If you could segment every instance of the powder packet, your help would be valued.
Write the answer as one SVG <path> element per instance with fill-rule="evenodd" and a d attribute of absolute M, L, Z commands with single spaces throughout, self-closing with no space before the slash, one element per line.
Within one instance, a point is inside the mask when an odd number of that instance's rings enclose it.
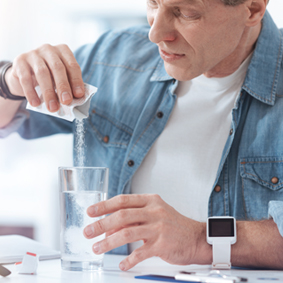
<path fill-rule="evenodd" d="M 14 264 L 17 266 L 18 273 L 23 274 L 30 274 L 32 275 L 37 273 L 37 270 L 39 262 L 39 257 L 38 255 L 33 253 L 27 252 L 24 256 L 22 262 L 18 262 Z"/>
<path fill-rule="evenodd" d="M 93 95 L 97 92 L 97 88 L 91 85 L 85 83 L 84 85 L 85 89 L 85 93 L 84 97 L 80 98 L 73 98 L 73 99 L 72 103 L 68 105 L 64 105 L 60 104 L 60 109 L 56 112 L 49 112 L 43 99 L 43 94 L 42 96 L 41 90 L 39 86 L 35 87 L 35 89 L 41 101 L 40 105 L 36 107 L 31 106 L 28 102 L 26 108 L 27 109 L 37 112 L 60 118 L 67 120 L 71 122 L 75 119 L 80 120 L 84 119 L 88 117 L 89 113 L 90 102 Z"/>

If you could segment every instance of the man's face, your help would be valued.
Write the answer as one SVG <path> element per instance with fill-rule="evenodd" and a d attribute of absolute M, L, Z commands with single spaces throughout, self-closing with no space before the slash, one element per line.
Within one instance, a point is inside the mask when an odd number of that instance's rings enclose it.
<path fill-rule="evenodd" d="M 189 80 L 204 73 L 208 73 L 218 67 L 226 67 L 227 58 L 231 58 L 241 48 L 243 36 L 246 29 L 245 24 L 249 16 L 249 10 L 244 3 L 235 7 L 225 5 L 219 0 L 147 0 L 147 13 L 148 21 L 151 27 L 149 35 L 149 39 L 158 45 L 160 54 L 165 63 L 166 70 L 169 75 L 181 81 Z"/>

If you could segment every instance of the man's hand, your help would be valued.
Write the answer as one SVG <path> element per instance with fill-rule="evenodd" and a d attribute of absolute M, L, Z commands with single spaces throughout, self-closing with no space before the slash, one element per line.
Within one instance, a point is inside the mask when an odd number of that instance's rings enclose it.
<path fill-rule="evenodd" d="M 66 105 L 72 102 L 73 97 L 81 98 L 84 94 L 84 86 L 80 68 L 71 50 L 65 45 L 52 46 L 47 44 L 37 49 L 21 55 L 16 58 L 13 63 L 13 67 L 8 70 L 5 76 L 5 79 L 11 93 L 20 96 L 25 96 L 31 105 L 35 107 L 41 104 L 41 102 L 34 88 L 39 85 L 43 94 L 44 100 L 50 112 L 56 112 L 59 108 L 59 102 Z M 56 94 L 54 87 L 58 90 Z"/>
<path fill-rule="evenodd" d="M 190 219 L 182 215 L 162 200 L 160 196 L 156 195 L 142 194 L 144 195 L 120 195 L 106 201 L 101 202 L 89 207 L 87 211 L 90 217 L 97 217 L 112 213 L 110 215 L 86 227 L 84 231 L 85 237 L 91 239 L 106 232 L 107 237 L 102 241 L 94 244 L 93 249 L 94 253 L 101 254 L 125 244 L 134 242 L 139 240 L 143 240 L 144 244 L 120 263 L 120 269 L 127 270 L 131 268 L 140 262 L 150 257 L 157 256 L 171 264 L 187 265 L 193 263 L 211 263 L 211 247 L 206 243 L 205 224 Z"/>

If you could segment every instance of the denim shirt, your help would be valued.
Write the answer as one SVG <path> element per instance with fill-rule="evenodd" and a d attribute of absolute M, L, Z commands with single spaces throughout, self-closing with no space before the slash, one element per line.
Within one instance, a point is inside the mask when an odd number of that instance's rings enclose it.
<path fill-rule="evenodd" d="M 149 27 L 136 27 L 121 31 L 111 31 L 106 33 L 94 44 L 83 46 L 74 53 L 81 67 L 84 81 L 98 87 L 98 93 L 92 98 L 89 118 L 85 120 L 85 136 L 87 155 L 86 166 L 105 166 L 110 168 L 109 197 L 130 192 L 131 181 L 134 174 L 158 136 L 163 131 L 176 101 L 175 89 L 179 83 L 166 73 L 163 61 L 160 57 L 157 46 L 148 40 Z M 283 31 L 278 29 L 268 13 L 266 12 L 260 34 L 241 90 L 232 111 L 231 129 L 222 156 L 215 182 L 212 188 L 208 206 L 208 216 L 230 215 L 239 220 L 254 220 L 267 219 L 270 215 L 277 224 L 280 232 L 283 237 L 283 154 Z M 22 106 L 9 126 L 0 131 L 0 137 L 6 136 L 13 131 L 17 131 L 25 140 L 61 133 L 75 133 L 74 124 L 57 118 L 28 111 Z M 113 253 L 127 254 L 127 246 L 114 249 Z"/>

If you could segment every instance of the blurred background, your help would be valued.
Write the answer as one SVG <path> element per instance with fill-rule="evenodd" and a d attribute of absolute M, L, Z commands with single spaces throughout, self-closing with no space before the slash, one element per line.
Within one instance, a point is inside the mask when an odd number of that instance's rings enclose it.
<path fill-rule="evenodd" d="M 31 141 L 22 140 L 16 133 L 5 139 L 0 139 L 0 235 L 7 234 L 21 234 L 39 241 L 54 248 L 59 249 L 59 198 L 57 182 L 57 171 L 59 166 L 72 166 L 72 135 L 58 135 Z M 0 0 L 0 60 L 12 60 L 18 55 L 33 49 L 45 43 L 49 43 L 53 45 L 65 43 L 73 50 L 84 44 L 93 42 L 106 30 L 114 28 L 123 28 L 128 26 L 146 23 L 146 0 L 65 0 Z M 279 27 L 283 27 L 283 0 L 271 0 L 268 9 Z"/>

